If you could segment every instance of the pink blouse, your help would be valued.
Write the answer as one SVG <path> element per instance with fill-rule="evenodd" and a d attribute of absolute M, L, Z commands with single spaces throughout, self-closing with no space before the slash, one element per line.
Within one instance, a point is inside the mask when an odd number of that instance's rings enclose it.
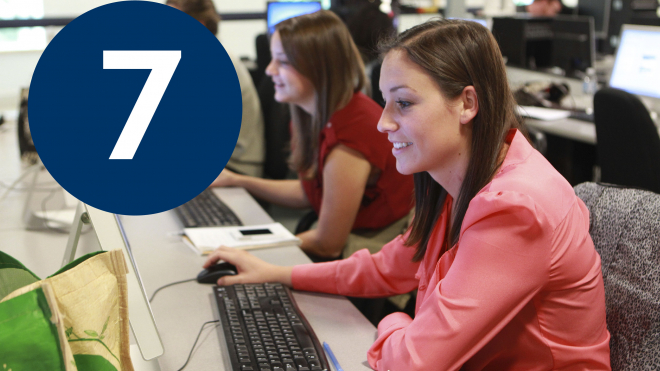
<path fill-rule="evenodd" d="M 472 200 L 466 213 L 457 244 L 440 257 L 447 215 L 452 203 L 449 196 L 421 262 L 412 263 L 415 247 L 404 247 L 404 237 L 399 236 L 373 256 L 363 249 L 347 259 L 333 262 L 296 266 L 292 278 L 294 289 L 364 297 L 382 297 L 418 289 L 415 320 L 400 312 L 385 317 L 378 326 L 378 338 L 368 352 L 368 361 L 372 368 L 385 371 L 446 370 L 610 370 L 609 351 L 609 334 L 606 327 L 604 289 L 599 256 L 588 233 L 589 221 L 588 211 L 571 187 L 527 141 L 520 132 L 509 136 L 511 146 L 499 172 Z"/>

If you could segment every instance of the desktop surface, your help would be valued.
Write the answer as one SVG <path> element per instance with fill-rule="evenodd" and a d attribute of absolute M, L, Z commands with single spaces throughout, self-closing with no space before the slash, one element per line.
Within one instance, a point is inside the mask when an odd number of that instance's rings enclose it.
<path fill-rule="evenodd" d="M 181 223 L 172 210 L 147 216 L 120 216 L 123 226 L 130 243 L 147 295 L 151 296 L 158 287 L 177 281 L 196 278 L 206 258 L 195 253 L 180 240 Z M 177 370 L 184 364 L 202 324 L 207 321 L 218 319 L 214 315 L 215 300 L 211 286 L 188 282 L 163 289 L 150 303 L 166 353 L 157 359 L 162 371 Z M 349 370 L 367 370 L 366 353 L 376 337 L 376 329 L 345 297 L 294 291 L 293 296 L 321 342 L 329 343 L 342 366 Z M 22 262 L 40 277 L 46 277 L 59 269 L 65 251 L 68 235 L 51 231 L 25 231 L 21 216 L 26 197 L 26 192 L 12 191 L 2 203 L 0 209 L 0 249 Z M 224 355 L 217 330 L 209 327 L 203 331 L 186 370 L 224 370 Z M 225 188 L 213 190 L 247 225 L 271 223 L 272 219 L 245 190 L 238 188 Z M 15 123 L 9 122 L 0 129 L 0 180 L 6 184 L 13 182 L 21 173 Z M 252 250 L 253 254 L 271 263 L 279 265 L 293 265 L 309 263 L 307 256 L 296 246 Z M 95 234 L 84 230 L 78 246 L 78 256 L 99 250 Z M 43 186 L 52 186 L 53 179 L 43 170 L 38 181 Z"/>

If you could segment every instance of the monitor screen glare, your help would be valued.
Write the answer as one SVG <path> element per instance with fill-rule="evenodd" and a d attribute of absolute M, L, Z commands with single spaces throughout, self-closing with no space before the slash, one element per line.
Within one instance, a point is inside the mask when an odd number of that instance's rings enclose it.
<path fill-rule="evenodd" d="M 621 38 L 610 80 L 610 86 L 637 95 L 660 99 L 660 27 L 636 26 L 625 25 L 622 29 Z"/>
<path fill-rule="evenodd" d="M 270 34 L 274 33 L 277 24 L 287 19 L 301 15 L 315 12 L 321 9 L 321 2 L 269 2 L 267 10 L 267 20 L 268 30 Z"/>

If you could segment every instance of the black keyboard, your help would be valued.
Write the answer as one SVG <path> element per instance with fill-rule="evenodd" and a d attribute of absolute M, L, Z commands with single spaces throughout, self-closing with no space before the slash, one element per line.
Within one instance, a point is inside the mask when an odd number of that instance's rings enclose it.
<path fill-rule="evenodd" d="M 594 121 L 594 114 L 592 113 L 587 113 L 584 111 L 571 111 L 569 117 L 575 119 L 579 120 L 593 123 Z"/>
<path fill-rule="evenodd" d="M 311 327 L 298 308 L 288 288 L 278 283 L 266 283 L 264 284 L 237 284 L 232 286 L 214 287 L 222 329 L 228 350 L 233 371 L 330 371 L 325 354 Z"/>
<path fill-rule="evenodd" d="M 220 226 L 242 226 L 243 224 L 230 208 L 215 195 L 210 189 L 206 189 L 199 195 L 193 199 L 175 209 L 185 228 Z"/>

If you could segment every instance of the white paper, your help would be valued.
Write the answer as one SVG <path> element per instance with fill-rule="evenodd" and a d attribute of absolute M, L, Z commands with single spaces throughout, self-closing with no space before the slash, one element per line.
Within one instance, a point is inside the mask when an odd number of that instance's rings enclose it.
<path fill-rule="evenodd" d="M 193 246 L 200 254 L 207 254 L 220 246 L 224 246 L 242 249 L 251 249 L 269 247 L 292 245 L 300 245 L 301 241 L 290 232 L 280 223 L 272 223 L 270 224 L 243 226 L 213 227 L 193 228 L 188 228 L 184 229 L 184 242 L 186 237 Z M 269 229 L 273 235 L 263 235 L 250 239 L 242 239 L 238 237 L 240 235 L 239 230 L 250 230 L 253 229 Z"/>
<path fill-rule="evenodd" d="M 570 111 L 558 109 L 545 108 L 541 107 L 529 106 L 517 106 L 518 112 L 521 116 L 528 117 L 535 119 L 547 121 L 557 120 L 567 118 L 570 116 Z"/>

